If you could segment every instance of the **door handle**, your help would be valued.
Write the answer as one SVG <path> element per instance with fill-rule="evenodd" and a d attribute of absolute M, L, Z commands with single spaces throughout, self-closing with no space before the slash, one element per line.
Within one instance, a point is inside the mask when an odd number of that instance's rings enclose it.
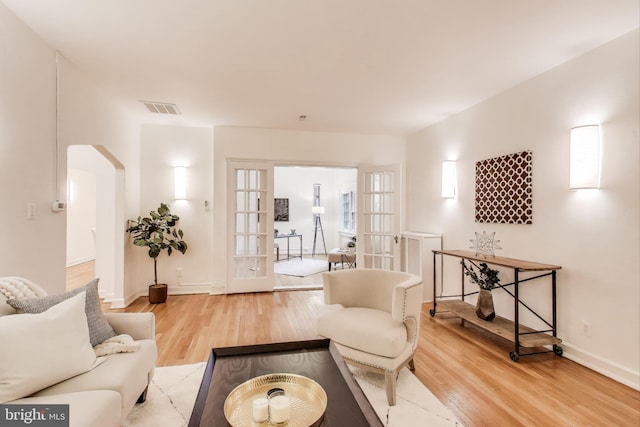
<path fill-rule="evenodd" d="M 398 244 L 398 236 L 396 236 L 398 235 L 394 236 L 395 243 Z"/>

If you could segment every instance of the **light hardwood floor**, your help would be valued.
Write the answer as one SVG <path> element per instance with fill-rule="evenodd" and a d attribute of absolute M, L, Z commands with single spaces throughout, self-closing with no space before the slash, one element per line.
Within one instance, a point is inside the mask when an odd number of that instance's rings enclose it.
<path fill-rule="evenodd" d="M 440 314 L 433 318 L 429 314 L 430 304 L 424 304 L 422 313 L 420 339 L 415 359 L 417 377 L 467 426 L 640 426 L 640 393 L 567 359 L 549 354 L 524 357 L 516 364 L 507 355 L 512 348 L 510 343 L 468 324 L 463 327 L 458 318 Z M 322 304 L 322 291 L 314 290 L 213 296 L 207 295 L 170 296 L 165 304 L 151 305 L 142 297 L 125 309 L 113 311 L 138 312 L 155 312 L 159 353 L 158 366 L 184 364 L 205 361 L 212 347 L 231 346 L 316 338 L 314 320 Z"/>
<path fill-rule="evenodd" d="M 75 289 L 86 284 L 95 277 L 95 261 L 88 261 L 86 262 L 69 267 L 66 270 L 66 289 L 67 291 Z"/>

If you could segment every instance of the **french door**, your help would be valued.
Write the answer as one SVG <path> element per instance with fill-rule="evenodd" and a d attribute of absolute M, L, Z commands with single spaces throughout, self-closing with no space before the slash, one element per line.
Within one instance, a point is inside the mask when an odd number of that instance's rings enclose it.
<path fill-rule="evenodd" d="M 273 267 L 273 164 L 269 162 L 228 161 L 227 166 L 227 242 L 228 249 L 227 293 L 262 292 L 272 291 L 274 286 Z"/>
<path fill-rule="evenodd" d="M 400 165 L 389 165 L 387 166 L 360 166 L 358 170 L 358 232 L 357 245 L 358 267 L 388 270 L 400 270 L 401 266 L 400 257 L 401 205 L 402 186 Z"/>

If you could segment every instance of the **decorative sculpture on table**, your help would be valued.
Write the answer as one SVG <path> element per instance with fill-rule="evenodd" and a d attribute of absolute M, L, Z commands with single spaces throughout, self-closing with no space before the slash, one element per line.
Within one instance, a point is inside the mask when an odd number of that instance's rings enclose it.
<path fill-rule="evenodd" d="M 464 270 L 464 274 L 474 283 L 478 285 L 480 289 L 476 306 L 476 315 L 481 319 L 489 321 L 493 320 L 495 316 L 491 290 L 499 286 L 500 280 L 498 276 L 499 271 L 488 267 L 487 263 L 480 263 L 479 266 L 470 261 L 470 266 L 467 265 L 464 259 L 461 262 Z M 474 265 L 478 270 L 477 274 L 474 269 Z"/>
<path fill-rule="evenodd" d="M 480 255 L 489 256 L 495 256 L 494 250 L 499 249 L 503 249 L 496 244 L 501 240 L 495 240 L 495 232 L 488 234 L 483 230 L 482 234 L 475 232 L 476 239 L 469 240 L 474 244 L 470 248 L 476 250 L 476 256 Z"/>

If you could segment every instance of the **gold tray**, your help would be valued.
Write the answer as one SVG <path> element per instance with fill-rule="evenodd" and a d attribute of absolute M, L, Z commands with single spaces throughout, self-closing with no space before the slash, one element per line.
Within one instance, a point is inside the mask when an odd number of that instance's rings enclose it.
<path fill-rule="evenodd" d="M 318 383 L 304 376 L 282 373 L 276 373 L 256 377 L 241 384 L 232 391 L 227 397 L 224 404 L 224 414 L 229 426 L 238 427 L 270 426 L 271 424 L 267 421 L 260 423 L 253 421 L 253 400 L 259 397 L 266 397 L 269 390 L 273 388 L 282 388 L 291 399 L 290 419 L 286 426 L 291 427 L 316 427 L 320 425 L 323 419 L 327 404 L 327 394 Z"/>

